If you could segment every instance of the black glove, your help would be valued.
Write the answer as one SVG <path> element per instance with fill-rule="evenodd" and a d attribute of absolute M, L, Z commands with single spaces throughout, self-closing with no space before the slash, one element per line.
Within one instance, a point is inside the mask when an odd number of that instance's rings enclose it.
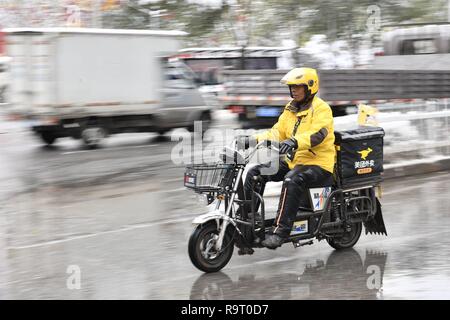
<path fill-rule="evenodd" d="M 243 150 L 247 149 L 251 146 L 255 146 L 257 142 L 256 138 L 252 136 L 241 135 L 243 136 L 238 136 L 236 137 L 237 147 L 239 150 Z"/>
<path fill-rule="evenodd" d="M 282 154 L 287 154 L 287 156 L 289 160 L 293 160 L 296 149 L 297 151 L 298 145 L 296 139 L 292 138 L 285 140 L 280 144 L 279 153 Z"/>

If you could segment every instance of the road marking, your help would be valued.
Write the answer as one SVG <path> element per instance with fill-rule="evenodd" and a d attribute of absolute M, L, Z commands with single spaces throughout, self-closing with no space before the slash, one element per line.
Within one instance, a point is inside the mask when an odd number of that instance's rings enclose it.
<path fill-rule="evenodd" d="M 92 152 L 105 151 L 113 151 L 124 150 L 141 148 L 155 147 L 160 145 L 158 144 L 154 144 L 152 145 L 146 145 L 134 146 L 120 147 L 104 148 L 88 150 L 83 150 L 64 152 L 60 154 L 64 155 L 68 155 L 75 154 Z"/>
<path fill-rule="evenodd" d="M 160 225 L 172 223 L 184 222 L 192 220 L 196 215 L 185 218 L 179 219 L 166 220 L 157 222 L 139 224 L 122 227 L 118 229 L 114 230 L 104 231 L 96 233 L 73 236 L 63 239 L 47 241 L 42 242 L 29 245 L 21 246 L 12 246 L 5 248 L 8 250 L 18 250 L 34 248 L 47 246 L 64 243 L 66 242 L 85 239 L 99 236 L 124 232 L 140 229 L 154 227 Z"/>
<path fill-rule="evenodd" d="M 182 188 L 173 189 L 169 190 L 164 190 L 158 191 L 162 193 L 167 193 L 178 192 L 187 190 L 187 188 L 186 187 L 182 187 Z"/>
<path fill-rule="evenodd" d="M 179 177 L 177 178 L 165 180 L 163 181 L 168 183 L 177 182 L 183 182 L 183 178 L 181 177 Z"/>

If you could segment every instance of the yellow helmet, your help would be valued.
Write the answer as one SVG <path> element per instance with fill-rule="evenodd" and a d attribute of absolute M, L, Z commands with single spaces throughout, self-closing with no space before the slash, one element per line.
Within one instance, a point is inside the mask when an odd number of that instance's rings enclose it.
<path fill-rule="evenodd" d="M 290 71 L 281 79 L 281 83 L 289 86 L 294 85 L 305 85 L 308 92 L 309 90 L 309 95 L 313 95 L 317 93 L 319 89 L 319 80 L 318 75 L 316 70 L 312 68 L 295 68 Z"/>

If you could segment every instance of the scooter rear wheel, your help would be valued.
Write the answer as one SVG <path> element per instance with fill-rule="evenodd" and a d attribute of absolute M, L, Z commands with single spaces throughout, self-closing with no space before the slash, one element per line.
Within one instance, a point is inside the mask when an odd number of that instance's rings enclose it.
<path fill-rule="evenodd" d="M 196 228 L 191 235 L 188 246 L 189 256 L 192 262 L 198 269 L 207 273 L 216 272 L 224 268 L 231 258 L 234 250 L 234 241 L 230 232 L 226 232 L 224 238 L 221 251 L 217 251 L 214 247 L 219 235 L 219 231 L 215 222 L 200 225 Z"/>
<path fill-rule="evenodd" d="M 330 246 L 337 250 L 352 248 L 357 242 L 359 240 L 362 230 L 362 224 L 363 223 L 359 222 L 351 225 L 351 230 L 338 237 L 328 238 L 327 241 Z"/>

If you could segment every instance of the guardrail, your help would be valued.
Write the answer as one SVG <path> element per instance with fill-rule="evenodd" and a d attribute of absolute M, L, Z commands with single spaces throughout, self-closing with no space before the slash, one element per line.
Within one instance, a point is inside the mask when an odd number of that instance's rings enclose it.
<path fill-rule="evenodd" d="M 352 70 L 319 70 L 320 83 L 321 88 L 319 94 L 321 98 L 333 105 L 354 105 L 360 103 L 381 103 L 391 100 L 409 101 L 417 99 L 450 98 L 450 71 L 391 70 L 350 69 Z M 280 80 L 288 70 L 234 70 L 223 72 L 225 93 L 221 98 L 224 105 L 256 105 L 260 104 L 271 105 L 283 105 L 290 100 L 286 87 L 280 84 Z"/>

